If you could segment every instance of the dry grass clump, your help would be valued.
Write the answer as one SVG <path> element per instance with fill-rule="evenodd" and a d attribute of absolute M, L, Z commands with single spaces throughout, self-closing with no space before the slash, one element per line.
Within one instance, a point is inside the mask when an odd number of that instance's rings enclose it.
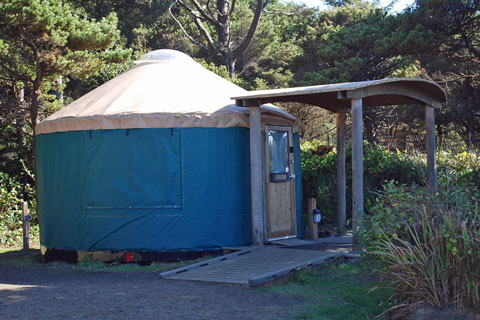
<path fill-rule="evenodd" d="M 417 212 L 404 237 L 400 238 L 397 234 L 386 233 L 372 245 L 370 253 L 377 257 L 382 267 L 380 272 L 395 292 L 391 298 L 401 302 L 390 309 L 393 319 L 402 318 L 416 310 L 419 306 L 424 305 L 465 309 L 480 309 L 480 205 L 477 192 L 473 195 L 469 192 L 457 192 L 456 196 L 463 197 L 461 201 L 438 203 L 438 197 L 425 197 L 425 204 Z M 436 199 L 433 206 L 432 199 Z"/>

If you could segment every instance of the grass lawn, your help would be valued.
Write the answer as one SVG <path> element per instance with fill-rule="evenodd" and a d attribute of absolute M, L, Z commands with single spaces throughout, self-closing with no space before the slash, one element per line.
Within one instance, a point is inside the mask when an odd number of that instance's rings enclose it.
<path fill-rule="evenodd" d="M 393 292 L 391 289 L 379 289 L 369 293 L 368 292 L 371 288 L 378 284 L 378 280 L 367 263 L 361 262 L 357 264 L 341 264 L 337 266 L 325 266 L 299 274 L 295 279 L 278 286 L 271 287 L 266 289 L 276 293 L 300 297 L 304 297 L 307 302 L 302 310 L 296 310 L 297 315 L 296 319 L 315 319 L 336 320 L 373 319 L 378 315 L 392 306 L 391 304 L 386 302 Z M 378 319 L 387 319 L 382 317 Z"/>
<path fill-rule="evenodd" d="M 299 273 L 295 278 L 279 285 L 260 289 L 280 294 L 304 299 L 305 304 L 293 310 L 296 315 L 295 319 L 319 319 L 338 320 L 373 319 L 393 305 L 386 302 L 394 290 L 389 289 L 380 289 L 367 293 L 371 288 L 378 284 L 378 280 L 369 264 L 364 262 L 360 262 L 356 264 L 341 264 L 337 266 L 325 266 Z M 108 264 L 98 261 L 87 261 L 74 264 L 69 264 L 60 262 L 40 263 L 41 254 L 39 249 L 32 249 L 25 251 L 18 248 L 0 248 L 0 265 L 19 265 L 38 266 L 38 268 L 53 268 L 99 272 L 162 272 L 211 258 L 207 256 L 197 260 L 171 263 L 154 263 L 148 266 L 140 266 L 136 264 Z M 257 290 L 251 290 L 253 294 Z M 384 317 L 378 319 L 388 319 Z"/>

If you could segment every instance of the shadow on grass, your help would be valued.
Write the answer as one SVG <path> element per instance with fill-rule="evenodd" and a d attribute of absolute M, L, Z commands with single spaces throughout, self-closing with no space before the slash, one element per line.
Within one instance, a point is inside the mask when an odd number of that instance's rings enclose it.
<path fill-rule="evenodd" d="M 41 254 L 39 249 L 34 249 L 24 250 L 16 248 L 11 249 L 0 249 L 0 265 L 11 265 L 26 266 L 41 265 Z"/>
<path fill-rule="evenodd" d="M 0 254 L 0 265 L 19 266 L 32 266 L 69 269 L 73 270 L 97 272 L 163 272 L 192 264 L 212 258 L 212 256 L 206 255 L 199 259 L 179 262 L 153 262 L 149 265 L 139 265 L 135 263 L 105 263 L 101 261 L 96 261 L 92 260 L 79 262 L 75 264 L 71 264 L 63 262 L 53 262 L 43 263 L 41 253 L 39 249 L 22 250 L 17 248 L 11 249 L 1 249 Z"/>
<path fill-rule="evenodd" d="M 369 293 L 370 289 L 378 284 L 378 279 L 372 272 L 372 268 L 367 264 L 361 262 L 357 264 L 341 264 L 337 266 L 325 266 L 297 274 L 296 278 L 280 286 L 271 287 L 266 290 L 276 293 L 304 298 L 307 302 L 301 309 L 295 310 L 297 315 L 296 319 L 327 319 L 331 320 L 344 319 L 372 319 L 392 306 L 387 300 L 393 293 L 393 289 L 378 289 Z M 378 319 L 388 319 L 382 317 Z"/>

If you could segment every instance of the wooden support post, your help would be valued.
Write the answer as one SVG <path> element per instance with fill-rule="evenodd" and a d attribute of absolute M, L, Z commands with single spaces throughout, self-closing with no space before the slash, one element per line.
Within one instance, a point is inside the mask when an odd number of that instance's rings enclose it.
<path fill-rule="evenodd" d="M 364 202 L 363 183 L 363 130 L 362 107 L 362 99 L 351 99 L 352 125 L 352 200 L 352 216 L 353 242 L 354 250 L 359 250 L 361 247 L 358 242 L 358 238 L 356 235 L 363 227 Z"/>
<path fill-rule="evenodd" d="M 29 250 L 29 246 L 30 230 L 29 232 L 30 226 L 30 222 L 31 218 L 27 202 L 22 202 L 23 222 L 23 249 L 25 250 Z"/>
<path fill-rule="evenodd" d="M 435 127 L 434 108 L 428 105 L 425 105 L 425 112 L 426 134 L 426 140 L 427 162 L 427 185 L 430 190 L 434 192 L 437 190 L 436 162 L 436 146 Z"/>
<path fill-rule="evenodd" d="M 338 199 L 337 208 L 337 231 L 338 235 L 344 235 L 346 232 L 346 185 L 345 162 L 345 113 L 336 113 L 336 123 L 337 145 L 337 195 Z"/>
<path fill-rule="evenodd" d="M 316 204 L 316 200 L 315 198 L 311 198 L 307 200 L 308 219 L 309 231 L 309 237 L 312 239 L 317 239 L 318 237 L 318 224 L 313 222 L 313 209 L 317 208 Z"/>
<path fill-rule="evenodd" d="M 264 173 L 262 159 L 262 142 L 261 119 L 261 110 L 259 106 L 252 106 L 249 108 L 250 114 L 249 118 L 250 120 L 250 160 L 251 182 L 251 198 L 252 220 L 252 244 L 255 245 L 260 246 L 264 244 L 264 237 L 263 200 L 263 179 Z"/>

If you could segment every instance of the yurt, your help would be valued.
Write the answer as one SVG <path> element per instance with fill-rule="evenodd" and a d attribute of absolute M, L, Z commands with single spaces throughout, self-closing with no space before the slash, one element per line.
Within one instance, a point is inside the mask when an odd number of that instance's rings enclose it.
<path fill-rule="evenodd" d="M 187 55 L 173 50 L 158 50 L 147 54 L 137 61 L 135 66 L 87 94 L 40 122 L 36 127 L 37 151 L 38 209 L 40 225 L 40 240 L 43 254 L 77 254 L 93 252 L 114 253 L 128 253 L 127 260 L 136 255 L 142 257 L 168 253 L 213 251 L 228 247 L 251 245 L 252 235 L 249 136 L 249 108 L 237 107 L 231 97 L 245 94 L 245 90 L 207 70 Z M 294 179 L 287 179 L 292 189 L 279 197 L 292 199 L 287 214 L 293 217 L 289 223 L 290 231 L 285 234 L 271 228 L 286 221 L 266 223 L 267 238 L 301 236 L 301 210 L 302 212 L 299 138 L 297 121 L 293 116 L 271 105 L 263 105 L 261 111 L 266 149 L 266 176 L 289 172 Z"/>

